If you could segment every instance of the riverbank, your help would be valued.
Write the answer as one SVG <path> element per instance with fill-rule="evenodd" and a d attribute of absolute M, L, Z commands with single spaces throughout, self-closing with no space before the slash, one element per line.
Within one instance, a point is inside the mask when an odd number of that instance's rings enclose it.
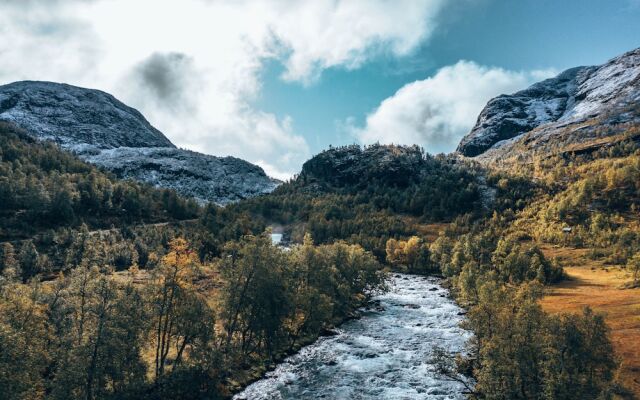
<path fill-rule="evenodd" d="M 371 298 L 363 294 L 361 303 L 346 315 L 341 318 L 337 318 L 326 324 L 324 328 L 316 335 L 309 335 L 297 338 L 295 344 L 288 348 L 280 351 L 274 356 L 272 360 L 265 360 L 259 361 L 245 370 L 237 371 L 227 381 L 224 387 L 224 398 L 231 398 L 236 394 L 240 392 L 253 383 L 262 379 L 270 372 L 276 369 L 278 365 L 286 359 L 298 353 L 302 349 L 314 343 L 323 337 L 338 335 L 336 328 L 349 321 L 361 318 L 362 313 L 370 302 Z"/>
<path fill-rule="evenodd" d="M 277 354 L 272 361 L 265 362 L 247 369 L 242 373 L 238 373 L 231 379 L 227 380 L 226 390 L 228 393 L 228 398 L 231 398 L 245 389 L 250 385 L 266 377 L 268 373 L 275 370 L 279 364 L 289 357 L 297 354 L 305 347 L 311 345 L 323 337 L 336 335 L 340 333 L 335 329 L 348 321 L 362 317 L 359 311 L 363 308 L 359 308 L 349 315 L 341 319 L 334 321 L 321 331 L 319 335 L 311 335 L 301 338 L 290 348 Z M 365 307 L 364 303 L 361 307 Z"/>
<path fill-rule="evenodd" d="M 322 337 L 310 345 L 304 347 L 297 353 L 288 357 L 262 379 L 255 382 L 234 397 L 234 399 L 310 399 L 323 398 L 344 399 L 356 397 L 361 399 L 400 398 L 430 399 L 435 398 L 464 398 L 462 385 L 449 381 L 438 376 L 429 361 L 435 345 L 453 354 L 461 352 L 470 334 L 459 327 L 462 310 L 448 296 L 448 291 L 441 286 L 436 278 L 411 275 L 393 274 L 390 280 L 388 293 L 374 297 L 370 307 L 361 309 L 361 318 L 346 322 L 337 329 L 338 335 Z"/>

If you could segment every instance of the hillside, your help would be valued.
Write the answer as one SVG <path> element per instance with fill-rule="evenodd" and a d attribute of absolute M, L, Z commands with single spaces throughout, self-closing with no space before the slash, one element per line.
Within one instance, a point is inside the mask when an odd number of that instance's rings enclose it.
<path fill-rule="evenodd" d="M 181 198 L 173 191 L 166 189 L 157 189 L 145 184 L 119 180 L 50 143 L 36 141 L 24 131 L 10 124 L 0 122 L 0 203 L 2 203 L 0 223 L 0 241 L 27 238 L 44 231 L 64 227 L 78 227 L 84 223 L 91 229 L 107 228 L 113 225 L 123 226 L 134 223 L 157 222 L 194 218 L 200 210 L 194 202 Z"/>
<path fill-rule="evenodd" d="M 605 392 L 623 396 L 636 389 L 633 382 L 635 367 L 634 331 L 609 333 L 608 323 L 617 328 L 617 320 L 597 313 L 618 311 L 588 302 L 597 312 L 571 307 L 547 309 L 544 294 L 576 275 L 569 260 L 554 257 L 548 246 L 571 244 L 587 248 L 601 263 L 614 262 L 626 273 L 622 282 L 632 283 L 627 264 L 639 250 L 637 222 L 633 218 L 639 196 L 637 160 L 638 145 L 627 138 L 616 145 L 566 159 L 548 156 L 507 170 L 485 167 L 464 158 L 428 156 L 416 147 L 374 145 L 367 147 L 349 146 L 329 149 L 307 161 L 298 177 L 267 196 L 239 203 L 228 210 L 248 215 L 249 220 L 282 226 L 293 242 L 300 242 L 304 233 L 321 243 L 339 240 L 361 244 L 391 268 L 414 273 L 434 273 L 446 276 L 452 295 L 469 310 L 464 326 L 476 334 L 469 344 L 467 358 L 444 361 L 440 368 L 448 376 L 463 380 L 465 373 L 477 378 L 476 393 L 492 398 L 537 398 L 544 393 L 555 393 L 552 398 L 589 398 Z M 207 209 L 204 219 L 212 227 L 219 226 L 221 218 Z M 638 290 L 615 289 L 621 298 L 632 299 Z M 616 353 L 623 361 L 618 380 L 613 377 L 618 367 Z M 491 201 L 482 202 L 484 192 L 491 192 Z M 624 300 L 616 304 L 626 307 Z"/>
<path fill-rule="evenodd" d="M 408 147 L 398 146 L 384 146 L 374 145 L 363 148 L 356 145 L 328 149 L 304 163 L 299 178 L 306 183 L 315 181 L 339 187 L 345 187 L 352 186 L 357 188 L 363 185 L 372 184 L 403 187 L 419 181 L 421 177 L 427 162 L 423 151 L 417 146 Z"/>
<path fill-rule="evenodd" d="M 535 398 L 546 391 L 578 393 L 581 398 L 617 389 L 613 374 L 617 367 L 606 327 L 600 314 L 556 315 L 545 313 L 539 303 L 543 287 L 563 280 L 562 263 L 548 258 L 528 232 L 536 232 L 530 226 L 522 233 L 517 224 L 535 204 L 550 204 L 543 196 L 551 192 L 545 182 L 532 183 L 527 173 L 494 171 L 457 157 L 425 155 L 419 148 L 377 145 L 364 148 L 351 146 L 330 149 L 309 160 L 298 177 L 265 196 L 244 200 L 224 208 L 209 203 L 198 221 L 180 226 L 159 225 L 107 229 L 96 234 L 80 229 L 61 230 L 35 241 L 23 241 L 18 249 L 3 243 L 0 271 L 1 342 L 13 338 L 34 338 L 19 347 L 27 349 L 28 358 L 13 350 L 0 359 L 0 385 L 24 397 L 42 397 L 49 390 L 61 399 L 88 392 L 86 381 L 95 386 L 96 398 L 127 396 L 134 398 L 226 398 L 323 333 L 336 336 L 333 325 L 360 315 L 357 309 L 368 304 L 366 312 L 385 313 L 376 303 L 367 303 L 373 294 L 384 291 L 385 270 L 444 276 L 452 296 L 467 310 L 455 308 L 456 318 L 465 315 L 465 328 L 474 333 L 458 361 L 445 358 L 428 361 L 438 374 L 464 381 L 473 376 L 477 383 L 473 390 L 488 397 L 502 393 L 513 399 L 526 389 L 524 398 Z M 280 223 L 293 244 L 287 251 L 273 245 L 264 228 Z M 93 169 L 50 144 L 30 141 L 34 147 L 23 154 L 43 154 L 36 149 L 56 149 L 54 153 Z M 372 362 L 378 354 L 357 354 L 356 358 Z M 483 204 L 482 191 L 493 191 L 492 201 Z M 111 354 L 127 353 L 127 364 Z M 75 182 L 75 175 L 62 175 L 63 182 Z M 393 328 L 404 329 L 432 329 L 413 325 Z M 560 349 L 568 347 L 569 364 Z M 86 353 L 96 351 L 96 362 Z M 121 207 L 127 215 L 134 209 Z"/>
<path fill-rule="evenodd" d="M 96 152 L 84 152 L 79 155 L 86 161 L 101 167 L 124 179 L 132 179 L 150 184 L 156 187 L 171 189 L 184 196 L 193 198 L 202 204 L 211 201 L 220 205 L 224 205 L 273 191 L 280 182 L 267 176 L 260 167 L 234 157 L 218 157 L 181 149 L 164 147 L 120 147 Z"/>
<path fill-rule="evenodd" d="M 357 244 L 335 243 L 315 245 L 311 239 L 289 251 L 273 246 L 263 224 L 234 207 L 221 208 L 209 202 L 204 216 L 179 223 L 179 218 L 194 218 L 201 209 L 191 200 L 184 200 L 168 189 L 158 189 L 131 181 L 121 181 L 48 142 L 37 141 L 18 128 L 4 123 L 0 125 L 0 199 L 3 203 L 1 234 L 6 235 L 0 245 L 0 345 L 4 350 L 0 356 L 0 392 L 9 399 L 129 398 L 142 399 L 174 398 L 227 399 L 242 386 L 262 375 L 269 367 L 346 319 L 352 318 L 374 293 L 384 290 L 382 266 L 374 256 Z"/>
<path fill-rule="evenodd" d="M 72 151 L 83 159 L 110 171 L 122 178 L 131 178 L 157 187 L 174 189 L 183 196 L 192 197 L 202 203 L 210 201 L 219 204 L 225 204 L 272 191 L 280 182 L 269 178 L 260 167 L 233 157 L 221 158 L 176 148 L 161 132 L 156 129 L 136 110 L 127 106 L 109 94 L 102 91 L 49 82 L 23 81 L 0 86 L 0 120 L 13 123 L 38 139 L 52 141 L 64 149 Z"/>
<path fill-rule="evenodd" d="M 513 178 L 536 185 L 518 212 L 496 215 L 488 225 L 493 227 L 493 234 L 519 242 L 521 246 L 533 246 L 564 269 L 565 280 L 551 284 L 540 302 L 548 312 L 581 314 L 584 306 L 603 313 L 603 318 L 611 329 L 612 345 L 620 362 L 619 381 L 630 391 L 618 390 L 620 398 L 632 398 L 631 393 L 640 394 L 638 342 L 640 338 L 640 312 L 637 301 L 640 271 L 640 221 L 638 217 L 640 200 L 640 50 L 636 49 L 615 58 L 602 66 L 574 68 L 513 95 L 499 96 L 488 103 L 474 128 L 462 141 L 458 150 L 496 173 L 501 171 Z M 483 239 L 483 233 L 469 226 L 471 239 L 456 237 L 458 243 Z M 497 263 L 500 244 L 496 244 L 492 261 Z M 458 282 L 460 293 L 468 291 L 463 280 Z M 481 250 L 476 250 L 471 258 L 477 260 Z"/>
<path fill-rule="evenodd" d="M 276 224 L 286 227 L 286 235 L 301 243 L 305 232 L 309 232 L 317 243 L 330 243 L 336 240 L 345 240 L 351 243 L 358 243 L 375 254 L 380 260 L 384 260 L 386 242 L 390 237 L 409 237 L 419 224 L 448 221 L 464 213 L 481 214 L 487 212 L 483 205 L 483 193 L 489 191 L 481 177 L 483 173 L 481 169 L 470 168 L 471 164 L 462 163 L 454 157 L 436 157 L 426 154 L 417 146 L 374 145 L 363 147 L 353 145 L 328 149 L 313 157 L 304 164 L 301 172 L 295 179 L 282 185 L 269 195 L 248 200 L 231 207 L 232 212 L 244 212 L 250 214 L 253 221 L 266 225 Z"/>
<path fill-rule="evenodd" d="M 89 147 L 100 149 L 123 147 L 176 147 L 161 132 L 156 129 L 136 110 L 127 106 L 109 94 L 98 90 L 87 89 L 65 84 L 34 81 L 22 81 L 0 86 L 0 120 L 8 121 L 28 131 L 36 137 L 52 141 L 67 149 L 83 149 Z"/>

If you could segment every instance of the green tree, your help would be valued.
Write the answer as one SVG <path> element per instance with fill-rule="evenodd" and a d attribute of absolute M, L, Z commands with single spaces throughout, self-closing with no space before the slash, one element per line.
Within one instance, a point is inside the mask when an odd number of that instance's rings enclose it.
<path fill-rule="evenodd" d="M 66 224 L 72 222 L 75 218 L 75 212 L 73 206 L 73 198 L 68 188 L 63 188 L 54 194 L 51 204 L 50 216 L 49 217 L 52 222 L 56 224 Z"/>
<path fill-rule="evenodd" d="M 224 293 L 224 313 L 223 317 L 226 334 L 225 347 L 228 351 L 231 344 L 235 342 L 239 344 L 241 353 L 245 355 L 255 351 L 265 351 L 269 357 L 275 356 L 274 351 L 285 338 L 283 323 L 290 311 L 288 284 L 289 267 L 286 254 L 281 250 L 271 245 L 270 239 L 265 235 L 243 237 L 239 244 L 231 244 L 226 247 L 221 267 L 221 271 L 227 283 Z"/>
<path fill-rule="evenodd" d="M 627 264 L 627 268 L 632 275 L 633 285 L 635 287 L 640 285 L 640 251 L 628 260 Z"/>
<path fill-rule="evenodd" d="M 39 261 L 38 263 L 39 256 L 38 252 L 32 240 L 25 240 L 22 245 L 19 252 L 18 257 L 24 278 L 27 279 L 33 276 L 39 272 Z"/>
<path fill-rule="evenodd" d="M 7 242 L 2 244 L 2 255 L 0 267 L 0 271 L 2 274 L 3 279 L 11 281 L 16 279 L 20 277 L 22 272 L 18 261 L 16 258 L 14 247 L 9 243 Z"/>
<path fill-rule="evenodd" d="M 46 384 L 44 379 L 50 356 L 47 347 L 47 343 L 52 340 L 45 310 L 37 302 L 41 286 L 30 286 L 18 283 L 8 283 L 0 287 L 0 392 L 3 398 L 10 399 L 44 399 Z"/>
<path fill-rule="evenodd" d="M 546 337 L 547 355 L 544 365 L 544 398 L 561 400 L 606 398 L 610 397 L 613 377 L 613 373 L 617 366 L 612 345 L 609 339 L 609 330 L 602 315 L 593 313 L 589 308 L 585 308 L 582 315 L 567 314 L 552 318 L 548 322 L 549 331 Z"/>
<path fill-rule="evenodd" d="M 512 399 L 591 399 L 606 398 L 610 390 L 616 365 L 606 325 L 602 316 L 587 310 L 580 316 L 573 315 L 551 316 L 543 312 L 537 300 L 542 294 L 539 283 L 529 283 L 516 287 L 506 287 L 489 275 L 485 277 L 478 291 L 478 303 L 470 308 L 465 325 L 475 333 L 470 343 L 470 356 L 462 363 L 471 363 L 476 384 L 474 390 L 479 398 L 507 400 Z"/>

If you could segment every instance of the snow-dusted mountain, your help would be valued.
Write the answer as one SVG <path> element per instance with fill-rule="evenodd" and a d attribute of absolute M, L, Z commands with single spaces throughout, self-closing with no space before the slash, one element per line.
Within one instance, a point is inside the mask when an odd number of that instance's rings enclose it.
<path fill-rule="evenodd" d="M 0 86 L 0 119 L 12 122 L 39 138 L 51 140 L 66 148 L 85 145 L 96 148 L 135 147 L 175 147 L 160 131 L 156 129 L 136 110 L 127 106 L 109 94 L 98 90 L 87 89 L 60 83 L 31 81 L 21 81 Z"/>
<path fill-rule="evenodd" d="M 181 194 L 203 201 L 213 201 L 222 205 L 273 191 L 279 183 L 267 177 L 260 167 L 234 157 L 217 157 L 181 149 L 164 147 L 146 147 L 142 148 L 120 147 L 96 152 L 83 153 L 83 158 L 87 161 L 105 168 L 124 178 L 131 178 L 174 190 Z"/>
<path fill-rule="evenodd" d="M 640 48 L 619 56 L 600 66 L 580 67 L 570 69 L 553 78 L 537 83 L 525 90 L 509 95 L 502 95 L 490 100 L 480 115 L 474 128 L 459 144 L 458 151 L 467 156 L 495 157 L 510 151 L 520 145 L 526 145 L 527 149 L 539 149 L 552 143 L 564 146 L 619 133 L 629 124 L 640 122 Z"/>
<path fill-rule="evenodd" d="M 160 131 L 155 128 L 136 110 L 124 104 L 111 95 L 102 91 L 49 82 L 22 81 L 0 86 L 0 120 L 12 122 L 39 139 L 54 141 L 63 148 L 72 151 L 84 159 L 113 172 L 120 177 L 136 179 L 160 187 L 175 189 L 178 193 L 206 202 L 210 201 L 220 204 L 225 204 L 271 191 L 280 183 L 267 176 L 260 167 L 233 157 L 222 158 L 176 148 Z"/>

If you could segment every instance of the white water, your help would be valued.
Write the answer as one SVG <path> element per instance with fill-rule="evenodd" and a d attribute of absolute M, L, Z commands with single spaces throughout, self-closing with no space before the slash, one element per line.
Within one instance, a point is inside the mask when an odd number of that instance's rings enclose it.
<path fill-rule="evenodd" d="M 272 233 L 271 236 L 272 244 L 274 245 L 278 245 L 281 243 L 283 236 L 283 234 L 281 233 Z"/>
<path fill-rule="evenodd" d="M 440 286 L 437 279 L 407 275 L 395 274 L 390 280 L 390 291 L 375 298 L 381 307 L 364 310 L 362 318 L 347 322 L 338 329 L 339 335 L 320 338 L 317 342 L 302 349 L 299 353 L 284 360 L 276 369 L 235 396 L 235 400 L 312 399 L 464 399 L 462 385 L 437 376 L 430 362 L 434 346 L 447 350 L 453 354 L 461 351 L 470 334 L 458 326 L 462 319 L 459 315 L 460 310 L 450 298 L 446 297 L 447 291 Z"/>

